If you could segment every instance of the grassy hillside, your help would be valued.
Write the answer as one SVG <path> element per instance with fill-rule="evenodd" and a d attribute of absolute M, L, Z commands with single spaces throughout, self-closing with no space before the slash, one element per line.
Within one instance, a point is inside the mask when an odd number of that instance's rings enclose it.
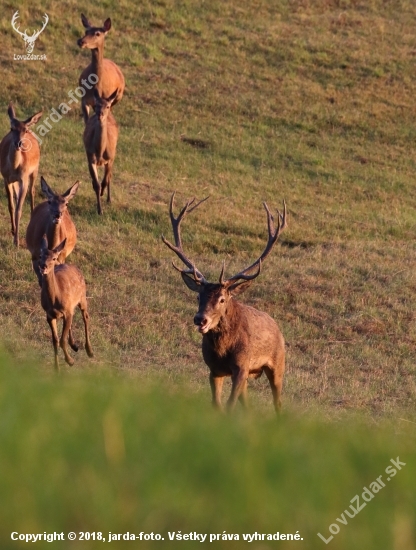
<path fill-rule="evenodd" d="M 81 11 L 97 24 L 110 16 L 113 26 L 106 39 L 105 54 L 120 66 L 126 78 L 126 95 L 113 111 L 121 130 L 113 182 L 113 203 L 98 217 L 82 141 L 83 123 L 77 105 L 42 139 L 40 172 L 53 189 L 64 192 L 77 178 L 83 182 L 69 208 L 78 229 L 78 245 L 68 260 L 81 268 L 87 280 L 95 358 L 90 361 L 82 349 L 62 378 L 52 380 L 53 355 L 49 332 L 24 237 L 30 206 L 24 207 L 20 250 L 13 247 L 5 192 L 0 193 L 0 336 L 11 363 L 2 390 L 3 429 L 31 434 L 45 424 L 49 434 L 81 413 L 89 418 L 88 404 L 95 408 L 100 430 L 106 407 L 100 391 L 123 395 L 113 408 L 130 429 L 125 438 L 132 451 L 122 476 L 150 476 L 142 511 L 136 516 L 136 490 L 143 491 L 142 480 L 129 493 L 124 481 L 98 484 L 108 474 L 95 464 L 94 452 L 104 460 L 101 449 L 76 457 L 94 424 L 86 424 L 84 436 L 70 423 L 56 450 L 57 469 L 66 459 L 75 472 L 79 459 L 97 493 L 88 516 L 88 495 L 79 509 L 83 528 L 105 530 L 101 523 L 114 522 L 112 529 L 146 525 L 183 529 L 236 529 L 250 518 L 252 529 L 270 528 L 275 514 L 279 529 L 312 532 L 304 548 L 325 547 L 315 534 L 333 521 L 363 485 L 384 471 L 384 463 L 402 452 L 383 423 L 388 419 L 398 429 L 409 427 L 403 438 L 414 443 L 416 346 L 415 300 L 416 278 L 415 105 L 416 5 L 410 1 L 319 0 L 206 2 L 162 0 L 140 3 L 110 0 L 88 7 L 77 1 L 22 0 L 18 6 L 6 0 L 0 22 L 2 81 L 0 93 L 0 135 L 8 132 L 7 104 L 12 101 L 21 120 L 44 108 L 45 115 L 65 101 L 91 57 L 75 43 L 82 36 Z M 188 197 L 211 197 L 184 222 L 183 239 L 187 251 L 207 278 L 216 281 L 224 258 L 229 275 L 247 265 L 262 252 L 267 235 L 262 200 L 277 209 L 286 199 L 290 224 L 251 288 L 241 299 L 275 317 L 287 341 L 287 368 L 283 397 L 285 421 L 276 428 L 266 377 L 249 383 L 254 418 L 225 421 L 209 413 L 210 393 L 198 335 L 191 324 L 197 303 L 170 265 L 174 255 L 161 243 L 161 234 L 171 237 L 167 202 L 176 189 L 178 209 Z M 201 501 L 181 493 L 182 512 L 169 507 L 158 514 L 158 505 L 149 496 L 157 472 L 169 465 L 169 437 L 152 451 L 155 464 L 140 463 L 136 448 L 149 430 L 168 434 L 193 414 L 202 422 L 186 426 L 173 440 L 177 446 L 202 437 L 215 462 L 230 441 L 249 450 L 245 467 L 231 458 L 212 478 L 212 496 L 201 450 Z M 378 546 L 373 524 L 393 548 L 414 549 L 409 518 L 411 503 L 404 484 L 414 464 L 399 478 L 394 499 L 385 491 L 332 545 L 341 548 Z M 36 493 L 25 508 L 31 529 L 69 528 L 75 503 L 62 505 L 48 524 L 46 518 L 69 473 L 62 467 L 56 493 Z M 17 61 L 13 56 L 25 53 L 23 41 L 9 24 L 18 8 L 21 28 L 37 29 L 46 11 L 50 23 L 36 42 L 34 53 L 47 55 L 47 61 Z M 261 456 L 278 465 L 270 476 L 276 486 L 286 479 L 285 468 L 295 467 L 298 477 L 284 485 L 275 509 L 259 502 L 262 494 L 270 504 L 267 469 L 257 471 L 256 438 Z M 157 410 L 151 393 L 138 389 L 157 383 L 169 397 L 146 428 L 138 421 L 145 411 Z M 248 507 L 222 527 L 227 504 L 252 501 L 257 512 Z M 46 407 L 26 423 L 12 424 L 9 415 L 22 415 L 39 401 Z M 243 487 L 241 500 L 231 481 L 241 467 L 252 482 L 252 488 Z M 224 502 L 208 523 L 202 513 L 211 497 Z M 37 477 L 48 452 L 42 447 L 28 472 Z M 350 419 L 358 414 L 367 427 L 356 441 Z M 12 466 L 20 456 L 11 437 L 4 454 Z M 61 422 L 47 424 L 65 393 Z M 176 492 L 165 494 L 163 475 L 160 482 L 161 499 L 171 502 Z M 187 472 L 189 460 L 180 455 L 172 460 Z M 78 313 L 75 320 L 76 338 L 82 337 L 82 322 Z M 15 366 L 28 360 L 36 376 Z M 24 386 L 15 401 L 12 384 Z M 322 475 L 332 471 L 320 494 Z M 18 511 L 11 505 L 6 526 Z M 185 527 L 185 511 L 196 510 Z M 320 418 L 325 424 L 309 424 L 309 417 Z M 45 505 L 36 520 L 34 510 Z M 108 491 L 100 504 L 99 491 Z"/>

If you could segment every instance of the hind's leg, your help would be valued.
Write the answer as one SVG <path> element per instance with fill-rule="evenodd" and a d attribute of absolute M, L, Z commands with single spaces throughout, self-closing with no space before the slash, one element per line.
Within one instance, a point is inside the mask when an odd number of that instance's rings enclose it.
<path fill-rule="evenodd" d="M 86 298 L 85 297 L 79 305 L 83 319 L 84 323 L 85 333 L 85 348 L 87 353 L 89 357 L 93 357 L 93 353 L 92 348 L 89 337 L 89 314 L 88 314 Z"/>
<path fill-rule="evenodd" d="M 79 346 L 76 344 L 73 337 L 72 326 L 71 326 L 69 330 L 68 339 L 69 344 L 72 349 L 76 352 L 79 350 Z"/>

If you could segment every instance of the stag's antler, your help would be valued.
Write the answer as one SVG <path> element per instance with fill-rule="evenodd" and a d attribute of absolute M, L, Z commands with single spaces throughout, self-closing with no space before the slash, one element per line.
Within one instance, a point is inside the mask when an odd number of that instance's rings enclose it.
<path fill-rule="evenodd" d="M 173 262 L 173 266 L 182 273 L 188 274 L 192 274 L 197 282 L 204 284 L 208 282 L 200 271 L 196 267 L 194 263 L 187 257 L 183 250 L 180 232 L 180 224 L 185 215 L 199 206 L 202 202 L 206 201 L 209 197 L 204 198 L 195 204 L 195 198 L 188 200 L 176 218 L 174 217 L 173 208 L 175 192 L 172 195 L 170 202 L 170 207 L 169 212 L 175 241 L 175 245 L 171 244 L 162 234 L 162 240 L 182 261 L 186 265 L 188 269 L 179 269 Z"/>
<path fill-rule="evenodd" d="M 224 264 L 220 276 L 220 284 L 229 286 L 230 284 L 239 280 L 245 281 L 254 279 L 259 275 L 261 268 L 261 264 L 270 252 L 282 231 L 287 227 L 287 210 L 285 201 L 283 201 L 283 214 L 278 211 L 278 225 L 275 229 L 274 223 L 274 219 L 265 201 L 263 204 L 267 214 L 268 232 L 268 241 L 264 250 L 260 257 L 248 267 L 235 275 L 225 280 L 224 279 Z M 257 270 L 252 276 L 247 274 L 257 266 Z"/>

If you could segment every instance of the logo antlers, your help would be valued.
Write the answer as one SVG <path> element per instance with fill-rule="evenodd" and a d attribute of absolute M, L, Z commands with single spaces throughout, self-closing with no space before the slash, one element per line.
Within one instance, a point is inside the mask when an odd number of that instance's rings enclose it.
<path fill-rule="evenodd" d="M 16 27 L 16 22 L 19 16 L 19 12 L 17 10 L 13 15 L 11 23 L 13 28 L 16 32 L 22 36 L 25 42 L 27 51 L 28 54 L 32 53 L 34 48 L 35 42 L 38 37 L 45 28 L 49 20 L 48 16 L 45 12 L 44 17 L 44 23 L 42 28 L 38 31 L 34 31 L 33 36 L 28 36 L 27 29 L 23 33 L 19 29 L 20 25 Z"/>

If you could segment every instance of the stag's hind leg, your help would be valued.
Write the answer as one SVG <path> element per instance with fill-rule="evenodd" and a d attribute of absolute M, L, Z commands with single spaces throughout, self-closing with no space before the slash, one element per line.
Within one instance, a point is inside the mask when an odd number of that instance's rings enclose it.
<path fill-rule="evenodd" d="M 238 399 L 244 408 L 247 409 L 248 407 L 248 400 L 247 383 L 248 383 L 246 378 L 245 383 L 242 387 L 241 392 Z"/>
<path fill-rule="evenodd" d="M 270 384 L 272 392 L 274 406 L 277 413 L 281 410 L 281 395 L 283 380 L 283 376 L 284 364 L 282 368 L 275 368 L 265 367 L 264 370 L 266 374 Z"/>

